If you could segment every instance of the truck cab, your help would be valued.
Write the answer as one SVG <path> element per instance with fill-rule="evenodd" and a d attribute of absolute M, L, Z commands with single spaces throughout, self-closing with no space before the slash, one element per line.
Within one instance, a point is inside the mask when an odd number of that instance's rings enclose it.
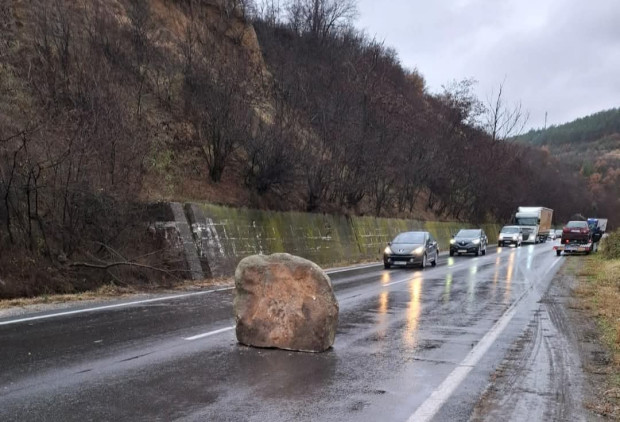
<path fill-rule="evenodd" d="M 552 222 L 553 210 L 543 207 L 518 207 L 517 213 L 515 215 L 514 220 L 515 224 L 521 227 L 523 234 L 523 243 L 541 243 L 546 241 L 551 229 Z"/>

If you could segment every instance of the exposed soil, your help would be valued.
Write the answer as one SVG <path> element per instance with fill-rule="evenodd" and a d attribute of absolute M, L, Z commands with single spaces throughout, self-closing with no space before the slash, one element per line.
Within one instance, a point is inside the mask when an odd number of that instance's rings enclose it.
<path fill-rule="evenodd" d="M 578 272 L 585 262 L 579 257 L 566 257 L 566 262 L 541 300 L 527 328 L 511 347 L 503 362 L 491 377 L 490 384 L 477 405 L 471 420 L 476 421 L 591 421 L 620 419 L 620 410 L 609 401 L 609 375 L 613 368 L 610 354 L 601 343 L 596 321 L 585 300 L 574 293 L 580 282 Z"/>

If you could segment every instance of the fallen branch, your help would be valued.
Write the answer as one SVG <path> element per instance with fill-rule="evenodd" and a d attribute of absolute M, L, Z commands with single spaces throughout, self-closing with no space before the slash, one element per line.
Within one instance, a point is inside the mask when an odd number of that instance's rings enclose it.
<path fill-rule="evenodd" d="M 79 267 L 96 269 L 105 270 L 107 271 L 112 268 L 122 266 L 127 266 L 140 268 L 145 269 L 153 270 L 159 272 L 164 273 L 178 279 L 176 275 L 169 271 L 164 269 L 155 267 L 148 265 L 131 262 L 123 261 L 118 262 L 114 262 L 103 264 L 96 264 L 84 262 L 75 262 L 70 264 L 69 266 L 74 267 Z"/>

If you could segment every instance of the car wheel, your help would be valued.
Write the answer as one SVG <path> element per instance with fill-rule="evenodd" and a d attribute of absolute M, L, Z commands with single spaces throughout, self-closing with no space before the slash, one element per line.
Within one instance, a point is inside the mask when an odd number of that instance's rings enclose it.
<path fill-rule="evenodd" d="M 387 263 L 384 263 L 384 269 L 390 269 L 391 267 L 391 265 Z"/>
<path fill-rule="evenodd" d="M 435 253 L 435 257 L 434 259 L 431 263 L 431 264 L 434 268 L 437 264 L 438 258 L 438 252 Z"/>
<path fill-rule="evenodd" d="M 423 259 L 420 265 L 420 268 L 424 269 L 427 265 L 427 257 L 426 252 L 423 256 Z"/>
<path fill-rule="evenodd" d="M 502 247 L 502 243 L 500 242 L 498 242 L 498 247 Z"/>
<path fill-rule="evenodd" d="M 484 250 L 482 250 L 482 255 L 485 256 L 486 254 L 486 246 Z"/>
<path fill-rule="evenodd" d="M 481 253 L 481 247 L 479 246 L 475 253 L 475 256 L 479 256 Z"/>
<path fill-rule="evenodd" d="M 556 250 L 556 254 L 557 256 L 561 256 L 561 250 Z"/>
<path fill-rule="evenodd" d="M 450 251 L 449 254 L 449 256 L 452 256 L 450 257 L 454 256 L 454 251 Z"/>

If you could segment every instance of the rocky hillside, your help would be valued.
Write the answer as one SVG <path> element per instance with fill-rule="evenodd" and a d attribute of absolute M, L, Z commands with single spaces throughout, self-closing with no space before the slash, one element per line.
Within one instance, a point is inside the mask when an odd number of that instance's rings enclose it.
<path fill-rule="evenodd" d="M 480 105 L 467 82 L 451 84 L 440 96 L 427 93 L 423 75 L 402 67 L 395 52 L 351 26 L 354 0 L 306 0 L 286 2 L 284 9 L 254 8 L 251 1 L 221 0 L 28 0 L 8 0 L 0 3 L 0 277 L 27 280 L 20 288 L 27 293 L 63 289 L 64 280 L 72 279 L 67 288 L 76 288 L 75 280 L 148 279 L 133 267 L 122 274 L 108 266 L 114 260 L 145 257 L 160 270 L 169 268 L 145 234 L 144 223 L 150 219 L 148 204 L 162 200 L 199 201 L 267 209 L 479 222 L 508 220 L 518 205 L 539 204 L 554 208 L 558 219 L 604 206 L 610 209 L 618 205 L 589 192 L 587 183 L 544 151 L 494 140 L 476 125 Z M 164 278 L 171 273 L 155 271 Z"/>

